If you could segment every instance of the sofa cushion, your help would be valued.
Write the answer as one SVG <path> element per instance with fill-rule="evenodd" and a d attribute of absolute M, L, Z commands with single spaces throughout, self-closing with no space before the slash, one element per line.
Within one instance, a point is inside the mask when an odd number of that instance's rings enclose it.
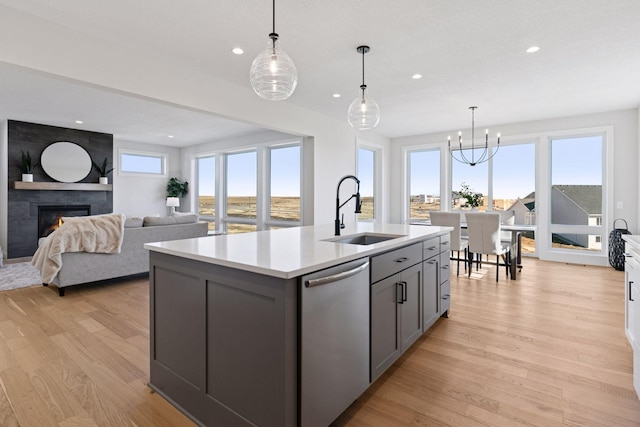
<path fill-rule="evenodd" d="M 158 226 L 180 224 L 194 223 L 198 221 L 198 215 L 194 214 L 190 215 L 180 216 L 156 217 L 144 217 L 143 224 L 144 227 L 153 226 Z"/>
<path fill-rule="evenodd" d="M 127 228 L 131 228 L 142 227 L 143 225 L 143 218 L 139 217 L 127 217 L 125 221 L 124 227 Z"/>

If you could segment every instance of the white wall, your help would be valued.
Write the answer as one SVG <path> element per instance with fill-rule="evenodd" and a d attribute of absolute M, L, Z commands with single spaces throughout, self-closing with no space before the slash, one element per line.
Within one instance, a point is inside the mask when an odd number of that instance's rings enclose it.
<path fill-rule="evenodd" d="M 541 136 L 560 131 L 598 127 L 613 127 L 613 162 L 608 166 L 613 168 L 613 199 L 612 218 L 608 218 L 607 230 L 611 229 L 614 218 L 625 218 L 632 233 L 638 233 L 640 207 L 638 195 L 639 183 L 638 165 L 639 153 L 638 149 L 640 132 L 639 127 L 639 113 L 637 109 L 626 110 L 538 121 L 510 124 L 492 125 L 493 129 L 501 131 L 502 140 L 517 139 L 524 137 Z M 453 130 L 448 133 L 422 135 L 400 138 L 392 140 L 390 169 L 393 173 L 390 182 L 391 188 L 403 188 L 403 148 L 417 146 L 441 146 L 445 151 L 447 137 Z M 397 222 L 402 221 L 402 192 L 393 192 L 391 202 L 391 220 Z M 600 259 L 596 262 L 605 265 L 607 260 Z M 468 134 L 471 130 L 463 130 L 463 134 Z M 616 207 L 621 201 L 623 208 Z"/>
<path fill-rule="evenodd" d="M 371 142 L 388 145 L 388 139 L 372 132 L 361 133 L 351 128 L 345 120 L 335 120 L 300 107 L 289 101 L 277 102 L 266 101 L 256 96 L 249 84 L 237 86 L 216 79 L 204 70 L 192 68 L 162 56 L 116 44 L 100 39 L 81 36 L 66 28 L 54 25 L 45 20 L 0 6 L 0 38 L 13 40 L 0 48 L 0 61 L 49 73 L 100 87 L 105 87 L 147 98 L 184 106 L 230 118 L 237 118 L 267 128 L 297 135 L 313 137 L 314 191 L 314 223 L 331 223 L 334 217 L 335 187 L 341 176 L 355 173 L 355 139 L 361 135 Z"/>
<path fill-rule="evenodd" d="M 113 191 L 113 211 L 119 213 L 123 213 L 128 216 L 153 215 L 165 216 L 169 213 L 166 204 L 166 188 L 169 177 L 178 177 L 185 180 L 181 175 L 181 156 L 178 148 L 120 140 L 114 139 L 114 165 L 115 169 L 112 173 Z M 168 177 L 155 177 L 123 175 L 119 175 L 119 149 L 126 149 L 167 155 L 167 163 Z M 177 210 L 184 210 L 182 206 Z"/>

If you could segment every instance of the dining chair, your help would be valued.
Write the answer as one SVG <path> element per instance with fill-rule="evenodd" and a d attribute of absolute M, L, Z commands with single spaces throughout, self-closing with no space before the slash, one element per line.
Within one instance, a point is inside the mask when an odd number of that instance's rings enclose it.
<path fill-rule="evenodd" d="M 480 259 L 483 254 L 496 256 L 496 283 L 499 278 L 500 257 L 504 258 L 505 262 L 507 278 L 509 274 L 510 250 L 510 244 L 505 244 L 501 238 L 501 226 L 500 215 L 497 213 L 473 213 L 467 212 L 466 217 L 467 227 L 469 236 L 468 249 L 469 276 L 471 275 L 471 271 L 473 260 L 473 255 L 480 256 Z M 477 269 L 481 261 L 477 260 Z"/>
<path fill-rule="evenodd" d="M 460 212 L 448 212 L 432 211 L 430 213 L 431 225 L 453 227 L 453 230 L 450 235 L 450 241 L 451 259 L 456 260 L 457 262 L 457 275 L 459 275 L 460 267 L 460 251 L 464 251 L 464 259 L 463 257 L 465 271 L 466 271 L 466 267 L 468 240 L 461 237 L 461 223 L 462 221 Z M 452 256 L 455 250 L 457 253 L 457 257 Z"/>

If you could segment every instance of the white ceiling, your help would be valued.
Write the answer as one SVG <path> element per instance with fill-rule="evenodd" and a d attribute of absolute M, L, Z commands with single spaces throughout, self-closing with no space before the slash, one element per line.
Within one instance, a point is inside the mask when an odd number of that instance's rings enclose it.
<path fill-rule="evenodd" d="M 375 131 L 390 138 L 470 127 L 469 105 L 477 105 L 476 122 L 477 127 L 640 107 L 640 0 L 320 0 L 277 0 L 276 5 L 276 32 L 280 33 L 281 45 L 298 67 L 299 83 L 295 93 L 286 101 L 346 121 L 347 106 L 357 96 L 361 79 L 361 58 L 355 48 L 363 43 L 372 47 L 365 58 L 366 78 L 370 96 L 381 106 L 382 119 Z M 218 1 L 190 0 L 0 0 L 0 4 L 46 19 L 84 35 L 133 46 L 197 68 L 233 84 L 248 86 L 248 71 L 252 60 L 266 45 L 271 27 L 271 2 L 267 0 Z M 91 130 L 112 133 L 122 139 L 177 145 L 186 145 L 260 131 L 252 125 L 218 118 L 206 113 L 165 105 L 0 64 L 0 117 L 69 127 L 69 121 L 81 117 Z M 231 53 L 233 47 L 242 47 L 246 53 L 240 57 Z M 540 52 L 529 54 L 524 51 L 532 45 L 540 46 Z M 180 134 L 180 139 L 168 140 L 167 134 Z M 424 75 L 419 81 L 411 78 L 415 72 Z M 333 92 L 342 94 L 342 98 L 332 98 Z"/>

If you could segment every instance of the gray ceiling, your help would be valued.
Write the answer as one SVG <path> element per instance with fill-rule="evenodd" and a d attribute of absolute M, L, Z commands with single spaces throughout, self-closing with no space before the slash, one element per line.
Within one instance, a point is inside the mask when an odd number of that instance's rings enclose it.
<path fill-rule="evenodd" d="M 363 43 L 372 46 L 365 58 L 369 94 L 381 107 L 382 119 L 375 131 L 390 138 L 470 127 L 469 105 L 478 105 L 476 125 L 483 128 L 492 125 L 640 107 L 640 0 L 321 0 L 278 0 L 276 28 L 284 49 L 298 66 L 299 86 L 288 102 L 346 121 L 346 111 L 361 82 L 361 59 L 354 48 Z M 0 4 L 50 21 L 78 32 L 78 36 L 89 36 L 133 46 L 188 65 L 236 85 L 248 86 L 248 72 L 252 59 L 265 47 L 271 27 L 271 3 L 267 0 L 219 1 L 189 0 L 56 0 L 0 0 Z M 260 131 L 249 124 L 229 121 L 207 114 L 135 98 L 5 65 L 0 65 L 0 117 L 58 125 L 81 116 L 96 131 L 109 132 L 127 140 L 184 145 Z M 180 141 L 167 141 L 166 134 L 184 134 Z M 529 54 L 524 51 L 533 44 L 541 47 L 540 52 Z M 239 46 L 246 52 L 241 56 L 232 55 L 231 48 Z M 419 81 L 410 78 L 415 72 L 424 75 Z"/>

